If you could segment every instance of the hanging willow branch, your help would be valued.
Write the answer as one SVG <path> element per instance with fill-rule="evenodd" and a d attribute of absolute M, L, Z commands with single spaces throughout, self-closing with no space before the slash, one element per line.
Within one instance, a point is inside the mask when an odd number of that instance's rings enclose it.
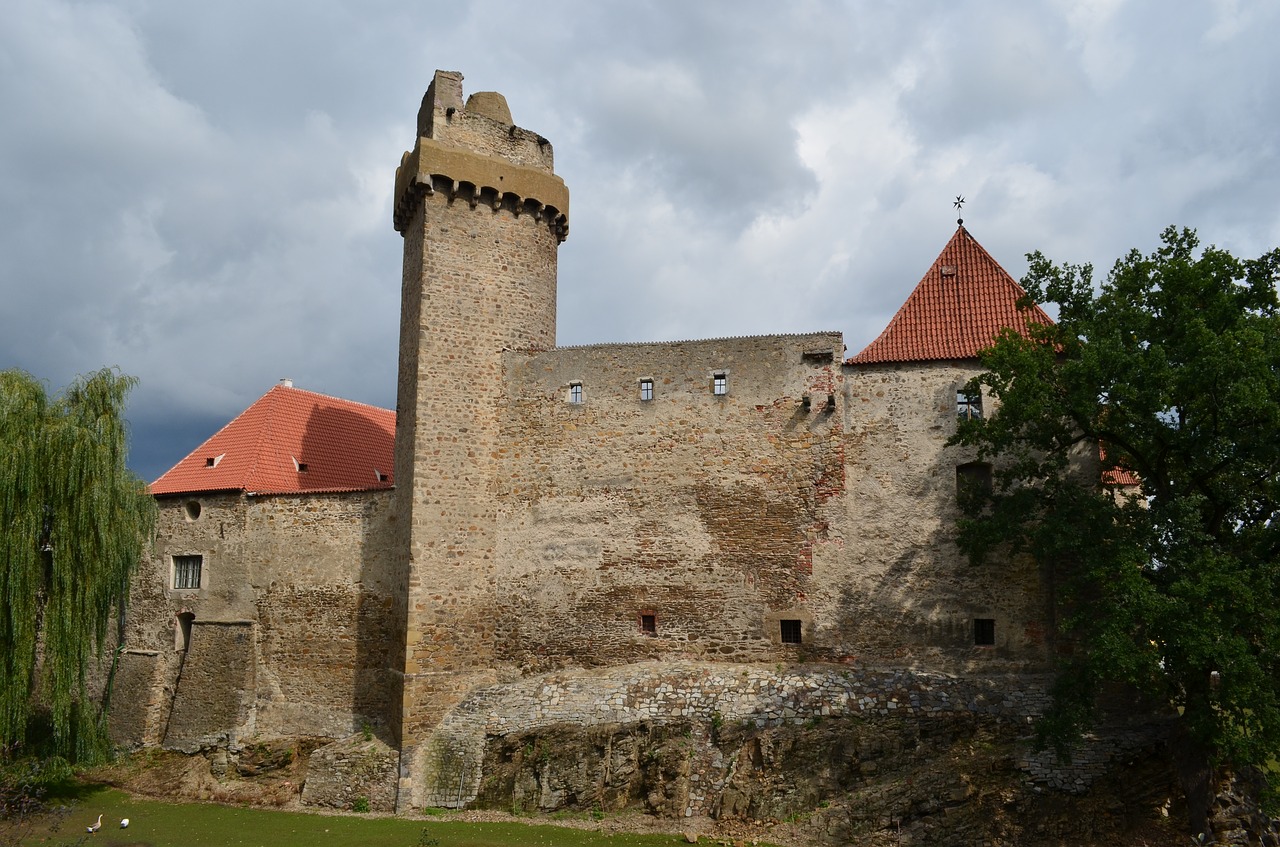
<path fill-rule="evenodd" d="M 53 751 L 75 761 L 94 757 L 101 739 L 101 715 L 87 700 L 85 684 L 89 661 L 102 653 L 111 619 L 124 608 L 130 579 L 154 528 L 155 507 L 144 483 L 126 468 L 125 398 L 136 381 L 107 368 L 77 380 L 60 398 L 49 399 L 42 383 L 20 371 L 0 371 L 0 745 L 25 742 L 35 708 L 48 709 Z"/>

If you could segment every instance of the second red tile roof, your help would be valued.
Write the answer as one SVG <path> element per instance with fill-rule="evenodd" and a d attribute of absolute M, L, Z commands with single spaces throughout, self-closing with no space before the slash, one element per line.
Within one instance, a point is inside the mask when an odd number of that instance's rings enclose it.
<path fill-rule="evenodd" d="M 976 358 L 980 351 L 992 345 L 1003 328 L 1011 328 L 1023 334 L 1030 324 L 1049 324 L 1053 321 L 1037 306 L 1020 311 L 1015 304 L 1026 293 L 961 225 L 926 274 L 881 334 L 861 352 L 847 360 L 847 364 L 866 364 Z"/>

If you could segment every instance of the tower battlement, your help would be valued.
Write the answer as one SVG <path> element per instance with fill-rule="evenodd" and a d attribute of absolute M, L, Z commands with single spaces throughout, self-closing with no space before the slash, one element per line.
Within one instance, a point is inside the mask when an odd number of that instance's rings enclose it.
<path fill-rule="evenodd" d="M 473 209 L 482 204 L 496 211 L 504 207 L 517 216 L 528 213 L 537 221 L 546 221 L 559 242 L 566 239 L 568 228 L 568 189 L 553 171 L 553 147 L 545 137 L 514 125 L 504 96 L 496 92 L 476 92 L 463 103 L 460 72 L 437 71 L 424 97 L 417 119 L 417 136 L 413 149 L 404 154 L 396 174 L 393 219 L 396 230 L 403 234 L 422 198 L 442 192 L 447 200 L 465 199 Z"/>

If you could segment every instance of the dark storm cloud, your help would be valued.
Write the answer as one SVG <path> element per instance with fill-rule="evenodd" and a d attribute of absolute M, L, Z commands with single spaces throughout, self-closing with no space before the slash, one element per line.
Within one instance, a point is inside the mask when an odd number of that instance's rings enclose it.
<path fill-rule="evenodd" d="M 461 70 L 466 91 L 503 91 L 517 123 L 549 137 L 574 200 L 570 239 L 560 250 L 560 342 L 644 340 L 840 329 L 854 353 L 880 330 L 954 230 L 953 195 L 965 193 L 970 231 L 1016 276 L 1028 249 L 1105 266 L 1133 245 L 1148 249 L 1168 222 L 1198 226 L 1204 239 L 1249 256 L 1280 243 L 1277 195 L 1275 4 L 1216 2 L 1170 13 L 1154 0 L 1016 3 L 749 2 L 512 4 L 79 2 L 14 0 L 0 35 L 0 366 L 22 366 L 58 387 L 77 373 L 114 363 L 142 380 L 131 406 L 137 469 L 153 478 L 286 375 L 302 387 L 385 406 L 394 405 L 400 242 L 389 221 L 392 172 L 411 140 L 417 107 L 434 68 Z"/>

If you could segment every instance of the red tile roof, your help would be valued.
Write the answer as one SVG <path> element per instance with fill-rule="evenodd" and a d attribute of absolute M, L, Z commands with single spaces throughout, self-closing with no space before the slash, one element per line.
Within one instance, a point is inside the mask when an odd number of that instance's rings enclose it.
<path fill-rule="evenodd" d="M 372 490 L 392 488 L 395 412 L 282 385 L 274 387 L 150 486 L 153 495 L 219 491 L 242 491 L 255 494 L 283 494 Z"/>
<path fill-rule="evenodd" d="M 1051 324 L 1051 319 L 1037 305 L 1028 310 L 1017 310 L 1016 301 L 1026 293 L 961 225 L 926 274 L 878 338 L 858 354 L 847 360 L 847 364 L 864 364 L 976 358 L 980 351 L 992 345 L 1002 329 L 1007 327 L 1024 333 L 1030 324 Z"/>
<path fill-rule="evenodd" d="M 1102 473 L 1102 481 L 1104 485 L 1118 487 L 1135 487 L 1140 486 L 1141 482 L 1136 473 L 1131 470 L 1117 465 L 1113 467 L 1104 469 Z M 1099 459 L 1103 464 L 1105 468 L 1108 463 L 1108 457 L 1105 444 L 1100 442 L 1098 446 L 1099 454 Z"/>

